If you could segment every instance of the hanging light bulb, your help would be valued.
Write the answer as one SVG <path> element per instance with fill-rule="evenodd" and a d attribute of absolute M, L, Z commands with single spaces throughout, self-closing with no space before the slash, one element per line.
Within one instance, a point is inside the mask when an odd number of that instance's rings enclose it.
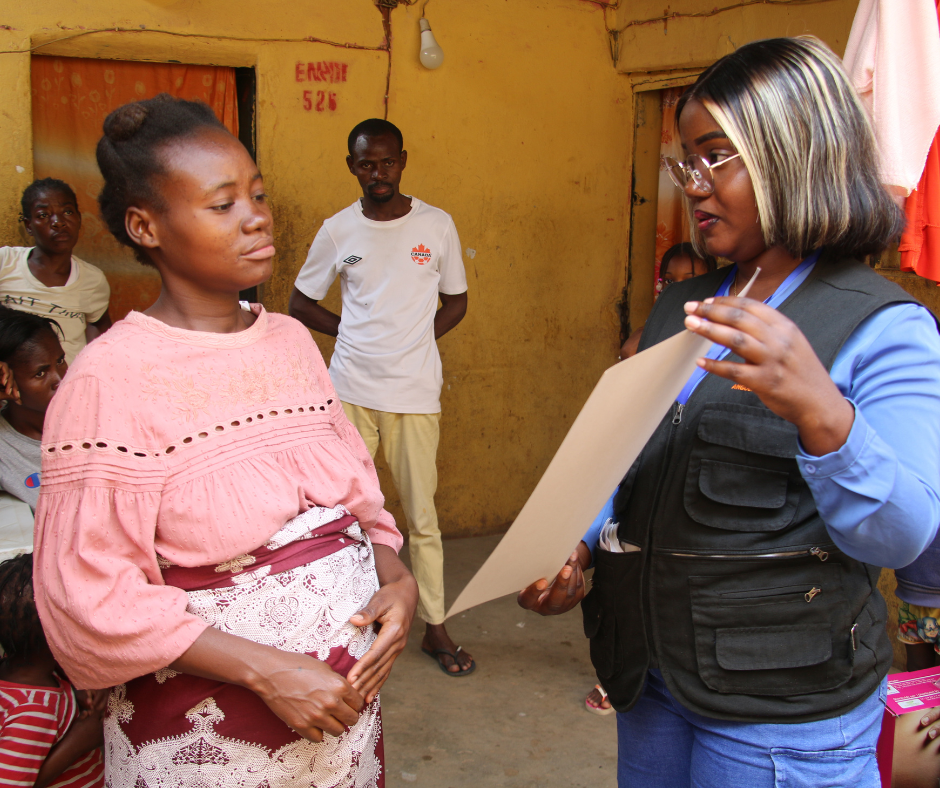
<path fill-rule="evenodd" d="M 443 51 L 436 41 L 429 24 L 428 20 L 423 17 L 419 19 L 419 25 L 421 33 L 421 46 L 419 58 L 422 65 L 429 69 L 435 69 L 441 66 L 444 59 L 444 55 Z"/>

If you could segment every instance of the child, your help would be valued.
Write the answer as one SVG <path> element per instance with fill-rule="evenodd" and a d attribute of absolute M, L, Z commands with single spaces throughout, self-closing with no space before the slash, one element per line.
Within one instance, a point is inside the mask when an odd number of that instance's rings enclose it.
<path fill-rule="evenodd" d="M 664 253 L 660 266 L 657 290 L 659 292 L 670 284 L 681 281 L 716 270 L 717 262 L 714 257 L 706 254 L 702 255 L 698 254 L 690 242 L 684 242 L 673 245 Z"/>
<path fill-rule="evenodd" d="M 57 672 L 57 665 L 46 642 L 33 598 L 32 579 L 32 555 L 25 554 L 0 564 L 0 645 L 7 654 L 0 663 L 0 785 L 16 786 L 96 788 L 103 786 L 102 717 L 108 692 L 79 693 L 84 696 L 79 702 L 70 683 Z"/>
<path fill-rule="evenodd" d="M 717 260 L 708 254 L 699 255 L 690 242 L 684 242 L 673 245 L 665 252 L 660 264 L 659 277 L 656 286 L 657 294 L 661 293 L 668 285 L 717 270 Z M 620 358 L 624 360 L 636 354 L 642 336 L 643 326 L 633 332 L 621 347 Z M 587 702 L 588 710 L 596 711 L 595 707 L 591 705 L 593 700 L 601 696 L 593 691 Z M 609 704 L 600 713 L 609 713 Z"/>
<path fill-rule="evenodd" d="M 70 364 L 85 344 L 107 330 L 111 324 L 108 308 L 110 289 L 103 273 L 97 268 L 72 255 L 79 236 L 81 217 L 74 192 L 68 184 L 56 179 L 47 178 L 35 181 L 24 191 L 21 202 L 22 213 L 21 218 L 27 232 L 35 242 L 34 247 L 0 247 L 0 304 L 9 307 L 54 319 L 61 329 L 66 360 Z"/>
<path fill-rule="evenodd" d="M 920 670 L 937 666 L 940 662 L 940 566 L 940 536 L 914 562 L 895 571 L 897 583 L 896 595 L 900 601 L 898 627 L 898 639 L 905 644 L 908 671 Z"/>
<path fill-rule="evenodd" d="M 57 324 L 48 318 L 0 307 L 0 387 L 0 398 L 7 401 L 0 415 L 0 488 L 26 503 L 35 511 L 40 487 L 41 447 L 42 430 L 46 410 L 68 367 L 63 349 L 56 333 Z"/>

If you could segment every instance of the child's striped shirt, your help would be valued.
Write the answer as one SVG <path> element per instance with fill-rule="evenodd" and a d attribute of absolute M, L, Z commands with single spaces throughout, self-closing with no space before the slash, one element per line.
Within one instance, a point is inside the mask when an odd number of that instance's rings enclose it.
<path fill-rule="evenodd" d="M 79 711 L 71 685 L 57 675 L 60 686 L 56 688 L 30 686 L 0 681 L 0 785 L 32 788 L 38 772 L 50 750 L 66 733 Z M 50 788 L 100 788 L 103 784 L 103 765 L 101 749 L 97 748 L 76 762 L 51 784 Z"/>

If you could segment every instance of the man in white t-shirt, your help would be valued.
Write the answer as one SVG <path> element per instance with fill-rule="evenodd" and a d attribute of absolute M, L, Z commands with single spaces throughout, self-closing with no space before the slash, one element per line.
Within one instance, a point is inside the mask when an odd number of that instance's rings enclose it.
<path fill-rule="evenodd" d="M 357 125 L 349 135 L 347 165 L 362 187 L 362 198 L 324 222 L 311 247 L 290 299 L 290 314 L 312 329 L 338 338 L 330 366 L 331 379 L 347 415 L 374 456 L 380 443 L 402 501 L 408 525 L 411 562 L 420 592 L 418 613 L 427 624 L 422 647 L 449 676 L 466 676 L 476 668 L 471 656 L 451 640 L 444 626 L 443 552 L 434 501 L 437 483 L 436 454 L 439 440 L 441 363 L 435 340 L 457 325 L 467 312 L 467 285 L 457 230 L 450 215 L 399 191 L 399 184 L 407 159 L 400 131 L 390 122 L 373 118 Z M 319 304 L 338 275 L 341 281 L 342 319 Z"/>

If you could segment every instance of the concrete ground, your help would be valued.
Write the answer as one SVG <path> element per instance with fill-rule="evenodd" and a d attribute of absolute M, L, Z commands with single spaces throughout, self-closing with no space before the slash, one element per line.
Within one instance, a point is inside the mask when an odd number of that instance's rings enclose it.
<path fill-rule="evenodd" d="M 596 681 L 588 655 L 588 641 L 584 638 L 579 609 L 558 617 L 544 618 L 518 608 L 514 597 L 506 597 L 458 615 L 446 624 L 453 639 L 476 658 L 477 671 L 463 678 L 449 678 L 419 649 L 425 625 L 416 619 L 408 645 L 382 692 L 388 788 L 423 786 L 438 788 L 559 788 L 613 788 L 616 784 L 616 723 L 613 715 L 601 717 L 585 712 L 582 701 Z M 500 540 L 498 536 L 444 541 L 446 592 L 449 605 Z M 407 546 L 401 554 L 407 560 Z"/>

